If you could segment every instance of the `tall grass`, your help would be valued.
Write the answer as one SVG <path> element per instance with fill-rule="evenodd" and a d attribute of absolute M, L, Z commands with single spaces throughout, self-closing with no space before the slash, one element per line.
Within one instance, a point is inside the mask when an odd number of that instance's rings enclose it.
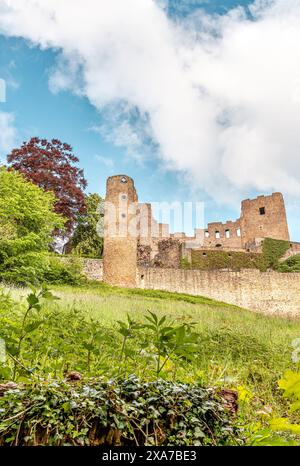
<path fill-rule="evenodd" d="M 277 386 L 277 381 L 286 369 L 294 367 L 291 361 L 292 341 L 300 335 L 300 320 L 265 315 L 256 313 L 205 298 L 155 291 L 119 289 L 97 284 L 83 287 L 52 287 L 54 294 L 61 298 L 57 301 L 45 302 L 46 311 L 55 311 L 58 316 L 76 309 L 82 310 L 87 319 L 93 318 L 99 327 L 115 329 L 117 320 L 124 321 L 128 313 L 135 320 L 142 322 L 147 309 L 161 316 L 166 315 L 175 322 L 196 322 L 195 331 L 200 335 L 198 350 L 192 363 L 187 363 L 185 368 L 181 368 L 176 375 L 177 379 L 187 382 L 199 382 L 211 385 L 220 385 L 238 389 L 245 393 L 249 392 L 251 400 L 248 409 L 252 411 L 270 403 L 274 410 L 281 413 L 286 409 Z M 137 357 L 129 362 L 129 371 L 143 374 L 144 367 Z M 10 290 L 13 297 L 21 300 L 25 298 L 27 290 L 14 288 Z M 111 359 L 109 364 L 117 364 L 117 360 Z M 138 348 L 139 342 L 135 340 L 133 347 Z M 119 343 L 117 339 L 113 344 L 117 347 Z"/>

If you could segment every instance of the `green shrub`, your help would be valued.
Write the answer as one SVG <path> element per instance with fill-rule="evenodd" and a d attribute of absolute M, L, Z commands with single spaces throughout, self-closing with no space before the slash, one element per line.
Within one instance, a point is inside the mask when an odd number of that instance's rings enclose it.
<path fill-rule="evenodd" d="M 258 269 L 262 271 L 265 271 L 270 268 L 276 270 L 280 268 L 278 261 L 285 253 L 289 248 L 289 241 L 276 240 L 267 238 L 263 241 L 262 248 L 262 253 L 215 250 L 192 250 L 192 261 L 191 268 L 203 270 L 208 270 L 223 269 L 227 268 L 233 270 L 240 270 L 244 268 Z M 182 268 L 188 268 L 186 264 L 182 262 Z"/>
<path fill-rule="evenodd" d="M 298 254 L 296 255 L 291 257 L 278 265 L 277 270 L 281 272 L 300 272 L 300 254 Z"/>
<path fill-rule="evenodd" d="M 17 390 L 10 390 L 0 397 L 0 445 L 140 445 L 212 445 L 241 444 L 240 433 L 233 425 L 233 417 L 226 409 L 223 401 L 214 390 L 202 388 L 196 385 L 190 385 L 159 380 L 154 382 L 143 382 L 132 376 L 122 381 L 97 381 L 77 382 L 76 388 L 71 384 L 64 382 L 40 382 L 36 384 L 24 386 Z"/>
<path fill-rule="evenodd" d="M 20 285 L 32 284 L 36 286 L 43 283 L 56 284 L 64 284 L 75 285 L 80 283 L 83 279 L 81 272 L 82 268 L 81 263 L 78 259 L 74 258 L 71 259 L 67 262 L 62 262 L 58 257 L 49 255 L 48 253 L 40 252 L 29 252 L 10 257 L 5 261 L 4 270 L 0 271 L 0 279 L 5 282 Z"/>
<path fill-rule="evenodd" d="M 59 257 L 51 256 L 49 258 L 49 264 L 48 268 L 44 271 L 44 282 L 51 284 L 64 284 L 75 285 L 79 283 L 84 280 L 82 273 L 82 263 L 79 258 L 74 257 L 70 257 L 67 261 L 62 261 Z"/>
<path fill-rule="evenodd" d="M 15 283 L 38 283 L 44 279 L 44 272 L 49 266 L 48 261 L 44 253 L 48 250 L 49 245 L 53 239 L 52 234 L 54 229 L 62 229 L 64 224 L 63 218 L 54 212 L 55 197 L 52 193 L 44 191 L 24 178 L 21 174 L 2 168 L 0 170 L 0 280 Z"/>
<path fill-rule="evenodd" d="M 263 242 L 262 248 L 264 260 L 265 262 L 266 268 L 271 268 L 276 269 L 278 266 L 278 260 L 286 253 L 290 246 L 290 243 L 287 241 L 279 240 L 275 240 L 270 238 L 266 238 Z"/>

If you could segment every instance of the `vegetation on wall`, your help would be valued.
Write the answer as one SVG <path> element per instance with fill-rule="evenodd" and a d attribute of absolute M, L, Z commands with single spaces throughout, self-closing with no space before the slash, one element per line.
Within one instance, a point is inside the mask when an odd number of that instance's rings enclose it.
<path fill-rule="evenodd" d="M 279 259 L 286 253 L 290 246 L 290 242 L 282 240 L 277 240 L 266 238 L 263 242 L 262 247 L 263 257 L 267 268 L 277 269 L 279 264 Z"/>
<path fill-rule="evenodd" d="M 277 268 L 278 271 L 283 272 L 300 272 L 300 254 L 297 254 L 280 263 L 279 264 Z"/>
<path fill-rule="evenodd" d="M 233 270 L 240 270 L 244 268 L 258 269 L 262 271 L 265 271 L 270 268 L 274 270 L 282 270 L 279 264 L 279 260 L 289 248 L 289 241 L 276 240 L 267 238 L 263 241 L 262 248 L 262 253 L 215 250 L 191 250 L 192 260 L 191 264 L 186 260 L 181 262 L 181 266 L 184 268 L 192 268 L 204 270 L 224 269 L 227 268 Z"/>
<path fill-rule="evenodd" d="M 239 270 L 243 268 L 260 268 L 262 259 L 261 254 L 253 253 L 236 252 L 218 251 L 207 250 L 203 251 L 192 250 L 192 260 L 191 267 L 194 268 L 205 270 L 223 269 L 226 268 L 235 270 Z"/>

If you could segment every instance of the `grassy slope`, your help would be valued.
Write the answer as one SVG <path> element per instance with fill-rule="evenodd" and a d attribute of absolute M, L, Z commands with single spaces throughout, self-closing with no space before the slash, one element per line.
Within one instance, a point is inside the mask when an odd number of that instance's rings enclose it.
<path fill-rule="evenodd" d="M 95 318 L 105 326 L 114 326 L 117 320 L 125 320 L 127 312 L 136 320 L 142 320 L 146 310 L 154 311 L 161 315 L 166 314 L 177 322 L 191 320 L 197 322 L 196 330 L 201 336 L 201 341 L 195 362 L 187 367 L 185 371 L 178 374 L 178 378 L 188 381 L 202 380 L 209 384 L 219 384 L 236 388 L 242 386 L 250 390 L 254 396 L 249 409 L 259 409 L 264 403 L 269 403 L 281 412 L 284 408 L 277 386 L 277 380 L 287 368 L 292 367 L 291 358 L 291 341 L 300 336 L 300 321 L 258 314 L 229 305 L 205 298 L 173 293 L 147 290 L 132 290 L 113 288 L 106 285 L 96 284 L 82 287 L 52 287 L 56 295 L 60 296 L 61 300 L 48 306 L 58 306 L 60 313 L 74 305 L 78 308 L 83 309 L 87 315 Z M 24 290 L 15 290 L 12 294 L 25 295 Z"/>

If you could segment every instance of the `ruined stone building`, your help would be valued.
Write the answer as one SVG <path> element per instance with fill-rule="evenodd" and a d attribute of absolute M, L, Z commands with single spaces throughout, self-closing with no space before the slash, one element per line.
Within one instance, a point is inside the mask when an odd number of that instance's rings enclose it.
<path fill-rule="evenodd" d="M 105 203 L 104 222 L 103 280 L 112 285 L 173 291 L 205 296 L 266 313 L 300 314 L 300 273 L 281 273 L 270 270 L 262 271 L 252 265 L 261 254 L 263 240 L 267 238 L 288 242 L 286 257 L 300 253 L 300 243 L 290 242 L 285 206 L 282 194 L 276 193 L 242 201 L 240 218 L 235 221 L 209 223 L 205 229 L 196 229 L 194 236 L 189 237 L 182 233 L 169 233 L 169 225 L 160 223 L 153 218 L 151 204 L 139 203 L 133 179 L 125 175 L 108 177 Z M 220 257 L 226 255 L 229 260 L 225 268 L 216 268 L 196 269 L 191 261 L 191 266 L 185 269 L 182 261 L 189 261 L 195 255 L 205 262 L 211 255 Z M 230 262 L 235 255 L 240 259 L 248 258 L 247 268 L 240 267 L 233 269 Z"/>
<path fill-rule="evenodd" d="M 169 225 L 160 223 L 153 218 L 151 204 L 139 204 L 137 193 L 132 179 L 124 174 L 108 178 L 107 183 L 104 238 L 104 273 L 109 283 L 135 286 L 136 280 L 136 265 L 144 266 L 177 267 L 183 257 L 189 257 L 191 250 L 220 250 L 250 252 L 259 252 L 264 237 L 289 241 L 289 234 L 284 201 L 281 193 L 275 193 L 268 196 L 260 196 L 252 200 L 248 199 L 241 202 L 241 217 L 235 221 L 209 223 L 206 229 L 195 229 L 194 237 L 189 237 L 182 233 L 169 233 Z"/>

